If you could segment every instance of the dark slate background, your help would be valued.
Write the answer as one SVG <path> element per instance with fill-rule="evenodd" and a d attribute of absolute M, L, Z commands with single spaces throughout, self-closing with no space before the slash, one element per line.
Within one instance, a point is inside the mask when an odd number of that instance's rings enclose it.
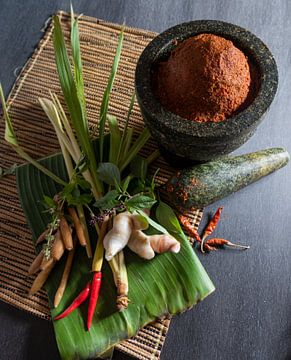
<path fill-rule="evenodd" d="M 217 288 L 216 292 L 193 309 L 175 318 L 172 323 L 162 355 L 162 359 L 229 360 L 237 359 L 284 360 L 291 359 L 291 237 L 291 186 L 289 166 L 207 209 L 206 213 L 212 212 L 219 204 L 225 207 L 221 223 L 215 233 L 235 242 L 251 245 L 251 249 L 245 252 L 224 250 L 200 257 Z M 277 95 L 266 118 L 252 139 L 237 152 L 247 152 L 273 146 L 283 146 L 291 149 L 291 98 L 290 70 L 291 60 L 291 1 L 285 0 L 232 0 L 197 0 L 193 1 L 155 0 L 142 1 L 74 0 L 74 7 L 76 12 L 116 22 L 160 32 L 178 23 L 196 19 L 217 19 L 232 22 L 247 28 L 261 38 L 274 54 L 278 65 L 280 80 Z M 40 30 L 49 16 L 59 9 L 69 10 L 69 1 L 0 0 L 0 78 L 7 96 L 18 73 L 43 35 Z M 51 323 L 34 317 L 0 302 L 0 359 L 42 359 L 59 359 Z M 113 359 L 129 359 L 116 352 Z"/>

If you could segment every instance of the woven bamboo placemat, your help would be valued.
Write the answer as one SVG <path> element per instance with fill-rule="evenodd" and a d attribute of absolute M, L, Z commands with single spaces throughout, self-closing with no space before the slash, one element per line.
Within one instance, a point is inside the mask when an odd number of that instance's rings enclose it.
<path fill-rule="evenodd" d="M 61 93 L 55 68 L 52 35 L 53 27 L 51 21 L 43 37 L 35 51 L 23 69 L 10 94 L 8 101 L 10 113 L 21 145 L 32 157 L 39 158 L 59 151 L 57 140 L 50 124 L 40 107 L 37 100 L 39 96 L 45 97 L 49 95 L 49 90 L 56 92 L 61 99 Z M 31 234 L 26 223 L 18 198 L 15 176 L 11 175 L 0 181 L 0 299 L 12 305 L 38 316 L 50 320 L 50 315 L 47 297 L 45 291 L 41 291 L 31 298 L 27 298 L 27 293 L 32 283 L 32 278 L 28 277 L 27 270 L 35 255 L 34 247 L 31 238 Z M 82 15 L 79 21 L 81 49 L 83 61 L 86 98 L 89 122 L 93 132 L 98 119 L 102 93 L 105 88 L 115 52 L 118 35 L 122 26 Z M 156 34 L 152 32 L 126 27 L 121 60 L 110 103 L 110 113 L 117 116 L 122 127 L 125 120 L 130 101 L 134 88 L 134 75 L 136 63 L 141 52 Z M 158 359 L 168 330 L 170 318 L 158 320 L 140 330 L 136 336 L 117 345 L 119 350 L 139 359 Z M 23 162 L 3 140 L 4 134 L 4 124 L 1 120 L 0 129 L 0 166 L 6 168 Z M 160 171 L 157 178 L 157 183 L 163 184 L 173 171 L 162 158 L 158 158 L 153 165 L 153 169 L 159 167 Z M 130 122 L 137 134 L 142 131 L 144 125 L 137 104 L 135 104 Z M 68 13 L 58 12 L 67 41 L 69 41 L 70 17 Z M 198 210 L 190 215 L 192 223 L 198 227 L 203 212 Z M 146 146 L 145 153 L 156 148 L 155 142 L 151 139 Z"/>

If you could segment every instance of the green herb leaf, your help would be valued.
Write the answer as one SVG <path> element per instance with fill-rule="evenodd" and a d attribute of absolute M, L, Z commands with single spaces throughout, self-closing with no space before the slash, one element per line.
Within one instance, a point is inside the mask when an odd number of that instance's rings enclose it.
<path fill-rule="evenodd" d="M 119 185 L 121 180 L 120 176 L 120 172 L 117 166 L 116 165 L 109 162 L 105 162 L 99 164 L 97 171 L 98 176 L 100 180 L 109 185 L 115 185 L 117 181 Z"/>
<path fill-rule="evenodd" d="M 104 161 L 103 160 L 103 150 L 104 138 L 105 122 L 106 122 L 109 103 L 109 99 L 112 89 L 117 70 L 121 54 L 122 45 L 124 33 L 122 28 L 122 30 L 119 35 L 118 43 L 110 75 L 108 81 L 107 86 L 104 92 L 100 110 L 99 133 L 99 146 L 100 162 Z"/>
<path fill-rule="evenodd" d="M 107 191 L 106 195 L 96 200 L 95 204 L 93 205 L 101 210 L 110 210 L 119 204 L 117 198 L 119 194 L 120 193 L 116 190 L 112 190 L 108 192 Z"/>
<path fill-rule="evenodd" d="M 155 221 L 142 211 L 141 210 L 137 210 L 138 214 L 139 214 L 145 218 L 151 226 L 157 230 L 161 233 L 166 234 L 168 234 L 168 231 L 161 225 Z"/>
<path fill-rule="evenodd" d="M 139 178 L 143 181 L 145 181 L 147 173 L 147 160 L 142 157 L 138 155 L 134 157 L 134 158 L 130 164 L 130 168 L 131 172 L 134 176 Z"/>
<path fill-rule="evenodd" d="M 54 200 L 51 197 L 44 195 L 43 198 L 44 205 L 49 209 L 54 209 L 56 208 L 56 204 Z"/>
<path fill-rule="evenodd" d="M 156 209 L 155 216 L 156 214 L 157 221 L 165 227 L 169 233 L 176 234 L 184 235 L 185 236 L 183 231 L 177 218 L 173 210 L 170 206 L 165 203 L 161 201 L 159 201 L 159 203 Z"/>
<path fill-rule="evenodd" d="M 80 175 L 79 175 L 74 178 L 75 182 L 75 184 L 80 186 L 82 190 L 90 190 L 91 188 L 91 184 L 87 181 Z"/>
<path fill-rule="evenodd" d="M 71 179 L 69 183 L 65 186 L 64 187 L 61 193 L 61 195 L 62 199 L 66 201 L 68 204 L 73 206 L 89 204 L 93 199 L 91 191 L 91 184 L 84 179 L 81 174 L 74 174 Z"/>
<path fill-rule="evenodd" d="M 155 200 L 150 197 L 143 195 L 137 195 L 125 201 L 124 205 L 125 205 L 128 210 L 128 211 L 132 212 L 136 210 L 145 209 L 150 209 L 156 202 L 156 200 Z"/>

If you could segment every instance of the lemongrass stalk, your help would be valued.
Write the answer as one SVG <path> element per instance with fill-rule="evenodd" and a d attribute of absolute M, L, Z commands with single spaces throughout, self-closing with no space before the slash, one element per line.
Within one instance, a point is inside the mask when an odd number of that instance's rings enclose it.
<path fill-rule="evenodd" d="M 68 138 L 64 132 L 60 118 L 57 110 L 53 102 L 47 99 L 43 98 L 39 98 L 39 101 L 42 108 L 46 114 L 54 128 L 56 134 L 63 154 L 65 158 L 65 155 L 63 151 L 64 150 L 66 149 L 65 154 L 68 151 L 71 155 L 74 160 L 78 157 L 74 150 Z"/>
<path fill-rule="evenodd" d="M 126 158 L 120 167 L 121 172 L 123 170 L 124 170 L 138 153 L 148 140 L 149 140 L 150 136 L 149 130 L 146 128 L 145 128 L 138 138 L 126 154 Z"/>
<path fill-rule="evenodd" d="M 92 270 L 93 272 L 97 272 L 101 271 L 102 266 L 103 262 L 104 252 L 103 240 L 106 234 L 108 225 L 109 217 L 107 214 L 104 218 L 103 222 L 100 229 L 99 228 L 97 224 L 95 222 L 95 227 L 98 234 L 98 239 L 96 247 L 92 264 Z"/>
<path fill-rule="evenodd" d="M 111 259 L 109 262 L 113 275 L 114 280 L 117 290 L 117 297 L 116 304 L 119 311 L 125 310 L 128 306 L 128 279 L 127 270 L 125 262 L 124 255 L 123 251 L 121 251 Z"/>
<path fill-rule="evenodd" d="M 70 124 L 68 119 L 59 100 L 55 94 L 51 94 L 53 101 L 54 104 L 58 110 L 60 117 L 61 122 L 69 138 L 73 148 L 75 156 L 72 156 L 76 164 L 77 163 L 78 163 L 81 157 L 81 151 Z M 86 180 L 90 183 L 92 188 L 92 192 L 96 200 L 100 197 L 100 193 L 98 188 L 96 185 L 95 181 L 93 179 L 92 175 L 88 169 L 82 172 L 82 173 L 85 179 Z"/>
<path fill-rule="evenodd" d="M 52 100 L 54 104 L 58 111 L 61 122 L 74 149 L 74 151 L 78 160 L 77 163 L 81 157 L 81 151 L 68 119 L 62 106 L 56 94 L 51 93 Z"/>
<path fill-rule="evenodd" d="M 56 182 L 64 186 L 67 183 L 48 169 L 35 160 L 29 155 L 19 146 L 17 138 L 9 115 L 4 96 L 3 89 L 0 83 L 0 95 L 5 123 L 5 139 L 8 144 L 17 152 L 19 156 L 33 165 L 46 175 L 52 179 Z"/>

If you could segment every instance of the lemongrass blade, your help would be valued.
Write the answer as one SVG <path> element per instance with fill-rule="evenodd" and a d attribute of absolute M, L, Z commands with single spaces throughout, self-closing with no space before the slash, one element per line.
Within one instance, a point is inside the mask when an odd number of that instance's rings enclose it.
<path fill-rule="evenodd" d="M 68 55 L 63 34 L 58 16 L 54 16 L 54 30 L 53 37 L 56 63 L 61 87 L 72 119 L 74 127 L 78 137 L 87 133 L 88 133 L 88 127 L 84 128 L 82 120 L 81 120 L 83 115 L 81 105 L 78 97 L 76 85 L 74 80 Z"/>
<path fill-rule="evenodd" d="M 119 35 L 117 48 L 116 51 L 113 63 L 106 88 L 103 95 L 100 112 L 99 129 L 99 150 L 100 162 L 104 161 L 103 160 L 103 152 L 104 138 L 105 122 L 106 122 L 109 103 L 109 99 L 112 89 L 117 70 L 121 54 L 122 44 L 123 42 L 124 30 L 122 29 Z"/>
<path fill-rule="evenodd" d="M 15 134 L 11 119 L 10 118 L 6 104 L 6 103 L 2 87 L 1 83 L 0 85 L 0 94 L 3 112 L 5 123 L 5 140 L 10 144 L 16 146 L 18 146 L 18 142 Z"/>
<path fill-rule="evenodd" d="M 92 175 L 98 195 L 98 197 L 101 195 L 103 188 L 97 176 L 97 165 L 92 145 L 89 136 L 89 129 L 84 127 L 82 107 L 78 95 L 68 55 L 65 44 L 65 42 L 58 16 L 54 16 L 54 26 L 53 39 L 57 69 L 61 86 L 71 118 L 73 126 L 80 144 L 82 152 L 87 156 Z"/>
<path fill-rule="evenodd" d="M 85 128 L 88 128 L 87 116 L 86 111 L 86 103 L 84 89 L 83 71 L 80 46 L 79 37 L 78 19 L 75 19 L 73 7 L 71 3 L 71 34 L 70 38 L 71 42 L 72 56 L 74 67 L 74 75 L 77 91 L 78 96 L 82 106 L 83 117 L 82 118 Z"/>
<path fill-rule="evenodd" d="M 32 158 L 23 150 L 18 146 L 17 147 L 13 147 L 16 152 L 25 160 L 33 165 L 46 175 L 56 182 L 64 186 L 67 184 L 64 180 L 60 178 L 48 169 L 42 165 L 37 161 Z"/>
<path fill-rule="evenodd" d="M 72 120 L 73 126 L 84 153 L 89 157 L 90 161 L 93 160 L 91 165 L 94 165 L 93 152 L 91 144 L 89 140 L 89 133 L 88 128 L 83 126 L 83 122 L 82 119 L 83 115 L 81 103 L 80 103 L 69 59 L 65 44 L 64 38 L 61 27 L 59 19 L 57 16 L 54 16 L 54 30 L 53 37 L 54 43 L 55 57 L 59 79 L 60 83 L 67 106 Z"/>
<path fill-rule="evenodd" d="M 124 127 L 122 134 L 122 135 L 118 152 L 117 160 L 117 164 L 118 163 L 120 159 L 121 153 L 123 147 L 127 132 L 129 120 L 132 112 L 135 101 L 135 92 L 134 92 L 131 98 L 130 104 L 129 107 L 127 116 Z"/>
<path fill-rule="evenodd" d="M 121 152 L 119 162 L 119 167 L 121 167 L 121 164 L 126 160 L 127 154 L 130 148 L 132 140 L 133 132 L 133 128 L 128 128 L 126 133 Z"/>
<path fill-rule="evenodd" d="M 110 131 L 110 141 L 109 158 L 109 162 L 113 163 L 117 165 L 118 161 L 118 156 L 121 140 L 121 135 L 117 119 L 115 116 L 107 115 L 108 122 Z"/>
<path fill-rule="evenodd" d="M 124 170 L 138 153 L 148 140 L 149 140 L 150 136 L 149 130 L 146 128 L 145 128 L 138 138 L 126 154 L 126 158 L 124 162 L 121 166 L 121 171 Z"/>

